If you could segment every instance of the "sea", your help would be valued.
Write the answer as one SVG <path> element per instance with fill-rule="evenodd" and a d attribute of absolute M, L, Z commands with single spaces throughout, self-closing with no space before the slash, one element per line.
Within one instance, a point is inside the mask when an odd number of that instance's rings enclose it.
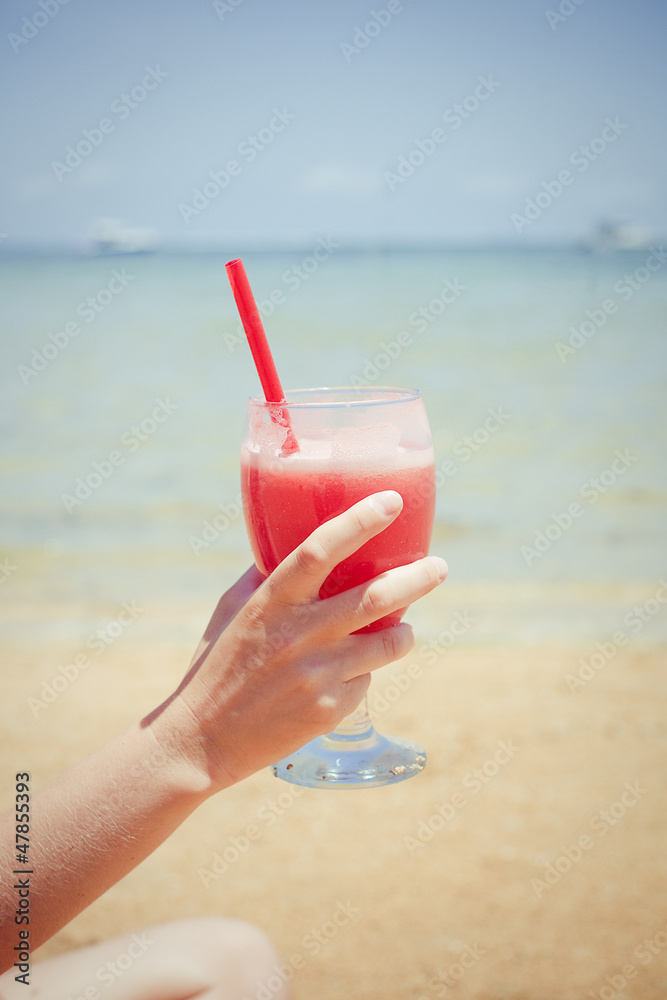
<path fill-rule="evenodd" d="M 295 251 L 242 254 L 284 388 L 345 385 L 390 385 L 421 389 L 431 425 L 439 481 L 432 549 L 449 561 L 449 580 L 412 618 L 422 636 L 448 636 L 453 620 L 472 621 L 462 641 L 474 643 L 600 642 L 620 630 L 635 642 L 655 643 L 667 640 L 667 254 L 659 243 L 632 251 L 585 252 L 577 249 L 454 249 L 346 250 L 327 237 Z M 2 389 L 1 422 L 0 601 L 5 635 L 18 640 L 30 622 L 31 634 L 40 638 L 85 636 L 105 609 L 130 601 L 176 609 L 165 634 L 183 635 L 177 609 L 214 606 L 218 596 L 252 561 L 239 499 L 239 450 L 247 399 L 261 390 L 223 266 L 239 249 L 225 253 L 167 253 L 97 256 L 38 253 L 0 256 Z"/>

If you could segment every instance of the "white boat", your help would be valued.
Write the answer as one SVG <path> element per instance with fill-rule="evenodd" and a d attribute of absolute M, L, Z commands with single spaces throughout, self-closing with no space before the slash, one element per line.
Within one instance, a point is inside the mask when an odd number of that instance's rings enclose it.
<path fill-rule="evenodd" d="M 128 226 L 123 220 L 105 218 L 96 220 L 92 228 L 92 252 L 97 255 L 138 254 L 153 253 L 158 249 L 159 241 L 159 234 L 153 228 Z"/>
<path fill-rule="evenodd" d="M 650 247 L 653 235 L 647 227 L 639 223 L 622 223 L 602 222 L 596 229 L 592 236 L 584 240 L 581 245 L 584 250 L 590 252 L 600 252 L 622 250 L 638 250 Z"/>

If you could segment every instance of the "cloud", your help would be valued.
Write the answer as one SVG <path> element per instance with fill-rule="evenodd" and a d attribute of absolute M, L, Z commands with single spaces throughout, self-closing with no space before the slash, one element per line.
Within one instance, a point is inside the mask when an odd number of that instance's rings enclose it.
<path fill-rule="evenodd" d="M 297 191 L 308 197 L 332 196 L 349 199 L 366 199 L 378 196 L 382 191 L 382 175 L 376 167 L 358 165 L 341 161 L 324 161 L 307 169 L 297 179 Z"/>
<path fill-rule="evenodd" d="M 76 182 L 80 187 L 91 188 L 100 188 L 105 187 L 118 180 L 121 175 L 121 171 L 114 165 L 107 161 L 99 160 L 101 161 L 92 160 L 84 162 L 81 166 L 72 176 L 73 182 L 76 178 Z"/>
<path fill-rule="evenodd" d="M 16 178 L 14 185 L 14 192 L 17 200 L 25 202 L 30 202 L 39 200 L 52 194 L 57 188 L 57 182 L 53 174 L 44 171 L 39 173 L 23 173 Z"/>
<path fill-rule="evenodd" d="M 65 173 L 60 181 L 53 172 L 45 170 L 40 172 L 19 174 L 14 183 L 14 190 L 17 200 L 24 202 L 35 202 L 51 196 L 69 188 L 80 189 L 101 189 L 109 186 L 121 177 L 121 171 L 108 161 L 94 160 L 84 161 L 69 174 Z"/>
<path fill-rule="evenodd" d="M 470 193 L 484 197 L 500 197 L 504 198 L 521 195 L 528 181 L 527 175 L 511 171 L 488 170 L 472 172 L 463 182 L 462 189 Z"/>

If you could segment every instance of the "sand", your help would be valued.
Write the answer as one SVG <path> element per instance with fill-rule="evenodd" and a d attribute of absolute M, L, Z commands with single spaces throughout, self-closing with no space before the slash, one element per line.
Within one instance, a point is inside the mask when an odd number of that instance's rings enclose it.
<path fill-rule="evenodd" d="M 623 648 L 575 694 L 564 680 L 591 646 L 510 646 L 454 648 L 407 685 L 404 661 L 377 674 L 372 689 L 378 724 L 385 732 L 419 739 L 428 749 L 429 763 L 422 775 L 391 788 L 344 792 L 294 789 L 264 772 L 204 804 L 158 851 L 45 945 L 35 957 L 46 957 L 159 920 L 206 914 L 228 914 L 257 922 L 273 937 L 286 965 L 300 966 L 292 981 L 295 999 L 415 1000 L 446 996 L 469 1000 L 571 1000 L 614 995 L 607 976 L 621 989 L 617 997 L 663 1000 L 667 992 L 667 907 L 664 820 L 666 812 L 667 723 L 664 707 L 664 652 L 657 648 Z M 191 652 L 188 644 L 134 641 L 129 634 L 35 718 L 25 701 L 73 650 L 32 641 L 8 652 L 12 669 L 4 671 L 2 775 L 30 769 L 35 788 L 155 705 L 175 685 Z M 9 802 L 10 782 L 3 779 L 3 806 Z M 249 825 L 256 839 L 243 841 Z"/>

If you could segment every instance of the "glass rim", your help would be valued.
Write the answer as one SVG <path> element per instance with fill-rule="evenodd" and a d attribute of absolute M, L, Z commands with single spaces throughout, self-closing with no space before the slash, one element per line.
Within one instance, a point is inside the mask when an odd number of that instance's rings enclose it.
<path fill-rule="evenodd" d="M 319 408 L 369 406 L 378 406 L 411 402 L 421 399 L 421 390 L 391 386 L 377 386 L 372 388 L 361 386 L 323 386 L 285 390 L 285 402 L 278 403 L 267 401 L 264 396 L 253 396 L 248 399 L 248 404 L 261 407 L 302 408 Z M 345 393 L 353 398 L 342 399 L 297 399 L 290 401 L 290 395 L 306 395 L 311 394 L 328 394 Z M 360 398 L 354 398 L 358 394 Z"/>

